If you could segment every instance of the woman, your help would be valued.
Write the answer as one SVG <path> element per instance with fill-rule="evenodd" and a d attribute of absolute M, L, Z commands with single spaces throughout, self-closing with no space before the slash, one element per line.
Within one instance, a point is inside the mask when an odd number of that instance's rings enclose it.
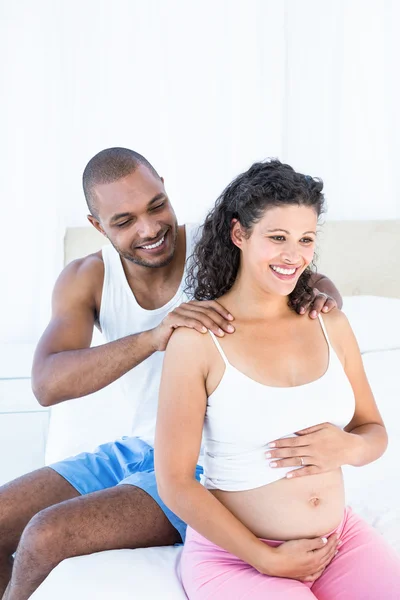
<path fill-rule="evenodd" d="M 165 503 L 189 525 L 181 563 L 182 582 L 190 600 L 221 599 L 259 599 L 392 600 L 400 598 L 400 560 L 379 534 L 346 508 L 341 465 L 363 466 L 379 458 L 387 447 L 387 435 L 364 371 L 358 346 L 345 315 L 337 309 L 314 321 L 301 319 L 295 310 L 301 297 L 310 292 L 308 282 L 316 241 L 317 222 L 323 208 L 322 182 L 295 172 L 291 167 L 276 160 L 255 164 L 227 187 L 206 219 L 202 236 L 194 255 L 195 299 L 216 299 L 235 316 L 235 334 L 218 339 L 183 327 L 174 332 L 166 351 L 160 394 L 156 442 L 156 468 L 159 491 Z M 204 475 L 202 485 L 194 479 L 201 442 L 204 433 Z"/>

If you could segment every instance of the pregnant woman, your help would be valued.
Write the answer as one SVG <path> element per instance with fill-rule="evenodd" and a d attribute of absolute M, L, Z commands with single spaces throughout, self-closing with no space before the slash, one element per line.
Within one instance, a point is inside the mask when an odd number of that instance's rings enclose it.
<path fill-rule="evenodd" d="M 156 441 L 156 468 L 159 492 L 166 504 L 189 525 L 181 563 L 182 582 L 189 600 L 284 599 L 367 600 L 400 599 L 400 559 L 377 532 L 346 507 L 341 465 L 363 466 L 381 457 L 387 446 L 386 431 L 365 374 L 358 346 L 345 315 L 337 309 L 315 320 L 301 318 L 296 311 L 299 300 L 312 291 L 308 286 L 315 246 L 318 219 L 323 209 L 322 182 L 295 172 L 291 167 L 274 160 L 255 164 L 227 187 L 205 221 L 203 233 L 195 251 L 192 281 L 196 300 L 217 299 L 234 317 L 235 334 L 217 340 L 214 334 L 182 328 L 175 331 L 166 350 L 161 386 Z M 203 436 L 204 448 L 204 477 L 201 485 L 194 475 Z"/>

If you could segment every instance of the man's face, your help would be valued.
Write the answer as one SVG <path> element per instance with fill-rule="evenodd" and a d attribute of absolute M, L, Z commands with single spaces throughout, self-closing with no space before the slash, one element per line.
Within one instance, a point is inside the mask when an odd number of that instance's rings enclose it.
<path fill-rule="evenodd" d="M 163 180 L 154 175 L 147 167 L 140 165 L 135 171 L 123 178 L 112 183 L 98 185 L 94 188 L 98 220 L 93 217 L 89 217 L 92 224 L 106 235 L 114 247 L 122 257 L 138 265 L 152 268 L 163 267 L 170 263 L 174 255 L 176 244 L 178 228 L 176 217 L 165 191 Z"/>

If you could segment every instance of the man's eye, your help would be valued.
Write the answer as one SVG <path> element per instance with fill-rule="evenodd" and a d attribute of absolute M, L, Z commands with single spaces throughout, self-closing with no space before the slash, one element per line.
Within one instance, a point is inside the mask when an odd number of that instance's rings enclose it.
<path fill-rule="evenodd" d="M 151 210 L 153 210 L 151 211 L 157 210 L 164 207 L 164 202 L 154 207 L 153 206 Z"/>
<path fill-rule="evenodd" d="M 131 222 L 129 220 L 121 223 L 118 223 L 116 226 L 119 228 L 121 228 L 125 226 Z"/>

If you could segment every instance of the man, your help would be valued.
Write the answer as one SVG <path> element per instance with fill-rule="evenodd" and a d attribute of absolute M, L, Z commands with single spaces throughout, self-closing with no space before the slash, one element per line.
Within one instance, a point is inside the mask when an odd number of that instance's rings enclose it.
<path fill-rule="evenodd" d="M 185 292 L 185 266 L 193 248 L 198 228 L 178 225 L 161 178 L 149 162 L 139 154 L 123 148 L 112 148 L 99 153 L 88 163 L 83 176 L 83 186 L 90 213 L 88 221 L 112 243 L 102 251 L 73 262 L 64 269 L 54 288 L 52 318 L 40 341 L 35 355 L 32 375 L 33 389 L 40 403 L 47 406 L 92 393 L 119 379 L 135 410 L 129 438 L 103 445 L 94 453 L 86 453 L 24 476 L 0 489 L 0 596 L 4 593 L 3 600 L 26 600 L 55 566 L 65 558 L 116 548 L 132 548 L 180 543 L 184 537 L 185 525 L 165 507 L 158 495 L 154 476 L 153 443 L 159 382 L 164 351 L 173 330 L 179 326 L 192 327 L 203 333 L 210 329 L 219 336 L 234 333 L 234 318 L 216 301 L 202 303 L 190 301 Z M 304 303 L 303 314 L 310 308 L 311 319 L 321 310 L 329 310 L 341 302 L 339 294 L 331 282 L 321 275 L 313 279 L 318 288 L 311 303 Z M 101 329 L 107 341 L 103 346 L 90 348 L 94 324 Z"/>

